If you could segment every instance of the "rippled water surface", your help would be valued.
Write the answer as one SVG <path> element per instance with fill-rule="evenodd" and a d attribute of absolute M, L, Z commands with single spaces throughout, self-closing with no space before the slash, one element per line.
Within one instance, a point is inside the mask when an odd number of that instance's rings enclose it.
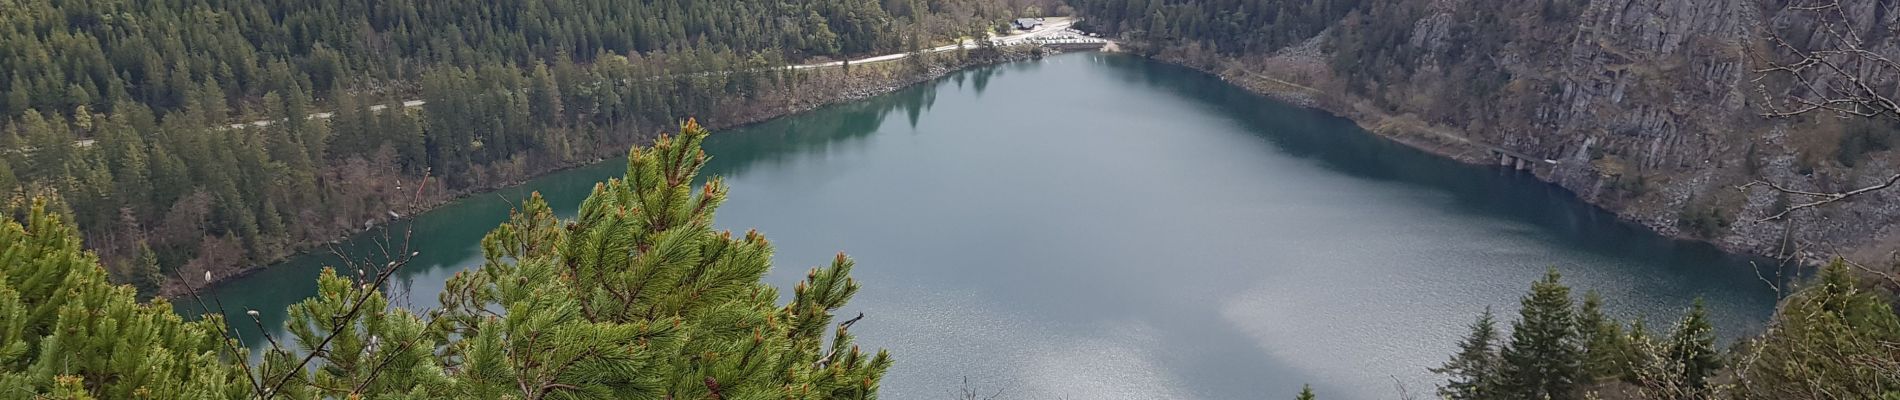
<path fill-rule="evenodd" d="M 1023 399 L 1289 398 L 1306 382 L 1328 398 L 1395 398 L 1398 384 L 1415 394 L 1428 394 L 1436 380 L 1425 370 L 1447 357 L 1466 323 L 1486 306 L 1511 314 L 1528 283 L 1555 266 L 1573 287 L 1602 291 L 1613 314 L 1665 325 L 1697 296 L 1705 297 L 1724 337 L 1759 331 L 1775 299 L 1744 262 L 1702 246 L 1672 242 L 1616 221 L 1556 188 L 1508 171 L 1457 164 L 1378 139 L 1342 119 L 1265 100 L 1200 73 L 1125 56 L 1075 54 L 966 72 L 884 96 L 716 134 L 706 148 L 715 157 L 707 172 L 727 177 L 732 196 L 717 216 L 722 228 L 762 230 L 779 247 L 770 282 L 787 288 L 839 250 L 857 257 L 863 290 L 843 313 L 869 316 L 853 328 L 864 346 L 890 349 L 899 361 L 884 381 L 885 399 L 947 398 L 967 380 L 971 388 Z M 506 215 L 507 202 L 541 190 L 562 213 L 571 214 L 592 183 L 619 175 L 625 166 L 614 160 L 446 206 L 412 221 L 423 255 L 395 283 L 416 307 L 432 306 L 446 276 L 480 262 L 476 241 Z M 314 293 L 313 276 L 327 258 L 311 255 L 222 286 L 218 295 L 232 308 L 258 308 L 276 325 L 285 305 Z"/>

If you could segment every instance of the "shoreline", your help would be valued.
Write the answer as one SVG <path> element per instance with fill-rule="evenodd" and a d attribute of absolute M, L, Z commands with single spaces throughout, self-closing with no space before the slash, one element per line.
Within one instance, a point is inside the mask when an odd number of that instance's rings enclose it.
<path fill-rule="evenodd" d="M 187 284 L 181 280 L 191 279 L 180 270 L 161 284 L 158 296 L 177 298 L 189 291 L 209 291 L 295 258 L 314 254 L 329 246 L 346 242 L 355 237 L 396 222 L 403 221 L 469 197 L 490 193 L 524 184 L 530 181 L 560 172 L 594 165 L 616 158 L 612 156 L 597 156 L 585 161 L 567 163 L 529 173 L 520 178 L 477 185 L 446 196 L 430 198 L 419 204 L 400 208 L 398 217 L 379 219 L 373 227 L 346 233 L 328 239 L 300 243 L 269 259 L 237 266 L 227 266 L 212 274 L 210 281 Z M 813 97 L 818 100 L 794 99 L 785 104 L 764 105 L 760 111 L 715 119 L 700 117 L 708 129 L 719 131 L 745 127 L 812 111 L 827 106 L 851 102 L 892 92 L 945 77 L 965 70 L 1034 59 L 1047 53 L 1007 48 L 993 56 L 950 61 L 950 65 L 939 65 L 920 71 L 899 71 L 894 75 Z M 607 144 L 602 148 L 620 148 L 616 151 L 624 156 L 625 147 L 646 144 L 653 140 L 656 133 L 636 133 L 630 142 L 622 144 Z M 899 64 L 881 63 L 876 67 L 906 68 Z"/>
<path fill-rule="evenodd" d="M 1299 84 L 1239 70 L 1248 74 L 1229 73 L 1199 66 L 1189 60 L 1152 55 L 1137 55 L 1142 58 L 1205 73 L 1244 90 L 1293 106 L 1325 113 L 1351 122 L 1372 135 L 1427 153 L 1469 165 L 1497 168 L 1496 160 L 1490 157 L 1488 145 L 1469 141 L 1463 133 L 1452 128 L 1437 126 L 1361 107 L 1344 106 L 1340 103 L 1351 104 L 1354 99 L 1337 97 Z M 1552 167 L 1534 163 L 1530 169 L 1521 171 L 1566 192 L 1580 201 L 1613 216 L 1619 221 L 1676 242 L 1706 245 L 1733 256 L 1777 260 L 1788 255 L 1763 254 L 1750 247 L 1731 241 L 1690 236 L 1679 230 L 1661 229 L 1636 215 L 1608 207 L 1596 199 L 1584 196 L 1554 179 Z M 1827 260 L 1795 255 L 1787 265 L 1802 270 L 1823 266 Z"/>
<path fill-rule="evenodd" d="M 1444 132 L 1442 127 L 1413 126 L 1390 115 L 1369 115 L 1379 121 L 1353 113 L 1344 113 L 1300 93 L 1252 85 L 1238 77 L 1202 68 L 1170 58 L 1136 55 L 1143 58 L 1208 74 L 1244 90 L 1295 106 L 1321 112 L 1351 121 L 1366 132 L 1420 151 L 1466 164 L 1485 167 L 1497 167 L 1488 158 L 1475 155 L 1487 151 L 1483 145 L 1460 141 L 1456 133 Z M 855 101 L 900 90 L 969 69 L 1035 59 L 1039 57 L 1028 52 L 1007 52 L 990 59 L 982 60 L 973 59 L 951 67 L 938 67 L 873 83 L 870 88 L 850 88 L 823 96 L 822 100 L 779 105 L 762 112 L 721 119 L 706 125 L 716 131 L 745 127 L 804 113 L 827 106 Z M 1620 221 L 1673 241 L 1710 246 L 1730 255 L 1773 259 L 1773 255 L 1757 253 L 1719 241 L 1693 237 L 1657 229 L 1630 215 L 1607 207 L 1553 181 L 1548 166 L 1525 171 L 1540 181 L 1554 185 L 1583 202 L 1613 216 Z M 485 185 L 434 200 L 426 204 L 404 208 L 402 216 L 379 221 L 378 227 L 404 220 L 466 198 L 521 185 L 529 181 L 556 173 L 597 164 L 615 157 L 597 157 L 587 161 L 571 163 L 531 173 L 522 178 Z M 310 255 L 326 246 L 340 243 L 374 228 L 349 233 L 326 241 L 306 243 L 268 261 L 214 276 L 214 280 L 194 286 L 194 290 L 209 290 L 250 275 L 293 258 Z M 182 295 L 176 281 L 168 281 L 160 294 L 168 296 Z M 650 135 L 638 137 L 626 146 L 642 144 L 653 139 Z M 1304 88 L 1292 83 L 1275 80 L 1274 85 Z M 1803 262 L 1797 266 L 1810 268 L 1813 263 Z"/>

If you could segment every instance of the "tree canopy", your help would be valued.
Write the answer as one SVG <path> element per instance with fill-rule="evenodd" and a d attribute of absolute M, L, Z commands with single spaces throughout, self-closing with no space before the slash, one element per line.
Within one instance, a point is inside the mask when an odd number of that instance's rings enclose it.
<path fill-rule="evenodd" d="M 850 78 L 843 72 L 776 68 L 807 60 L 904 51 L 917 45 L 976 35 L 1014 12 L 1001 0 L 877 1 L 872 0 L 629 2 L 591 0 L 455 1 L 379 0 L 361 3 L 281 1 L 28 1 L 6 3 L 0 21 L 0 94 L 0 193 L 56 193 L 72 210 L 74 224 L 117 282 L 132 283 L 149 296 L 176 276 L 229 275 L 236 266 L 270 262 L 310 244 L 329 241 L 462 194 L 521 180 L 536 173 L 605 158 L 684 118 L 718 114 L 730 121 L 794 107 L 813 90 L 841 90 L 824 83 Z"/>
<path fill-rule="evenodd" d="M 1490 311 L 1484 312 L 1444 366 L 1431 370 L 1448 378 L 1438 391 L 1441 397 L 1453 399 L 1582 398 L 1697 399 L 1887 399 L 1900 397 L 1900 384 L 1891 379 L 1900 369 L 1900 319 L 1886 300 L 1858 280 L 1839 259 L 1823 269 L 1813 282 L 1789 295 L 1767 331 L 1726 351 L 1717 345 L 1715 331 L 1700 298 L 1689 307 L 1665 337 L 1654 336 L 1639 318 L 1627 327 L 1602 314 L 1600 296 L 1588 292 L 1581 307 L 1569 318 L 1568 288 L 1559 283 L 1555 271 L 1533 285 L 1507 342 L 1497 343 Z"/>
<path fill-rule="evenodd" d="M 678 134 L 630 152 L 626 178 L 598 184 L 574 220 L 560 220 L 537 193 L 481 242 L 486 263 L 451 279 L 439 309 L 422 313 L 390 307 L 379 285 L 397 263 L 321 273 L 318 295 L 289 307 L 288 337 L 242 341 L 222 335 L 228 327 L 217 315 L 186 323 L 164 299 L 141 305 L 131 287 L 107 284 L 104 272 L 51 201 L 36 200 L 20 219 L 0 222 L 0 345 L 0 398 L 47 396 L 58 398 L 485 398 L 562 399 L 679 398 L 750 399 L 872 399 L 892 358 L 886 353 L 861 351 L 848 330 L 864 316 L 837 322 L 834 315 L 860 288 L 849 275 L 854 263 L 841 253 L 824 267 L 812 268 L 783 306 L 777 289 L 760 281 L 771 266 L 772 246 L 756 231 L 739 235 L 712 229 L 714 213 L 726 194 L 718 177 L 695 183 L 707 157 L 698 147 L 709 132 L 689 121 Z M 251 364 L 242 346 L 265 348 L 262 362 Z"/>

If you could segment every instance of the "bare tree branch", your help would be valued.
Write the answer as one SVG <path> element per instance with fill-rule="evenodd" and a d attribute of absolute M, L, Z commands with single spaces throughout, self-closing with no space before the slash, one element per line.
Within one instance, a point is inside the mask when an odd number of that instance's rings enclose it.
<path fill-rule="evenodd" d="M 1767 67 L 1755 69 L 1760 76 L 1755 82 L 1774 76 L 1784 76 L 1800 87 L 1785 96 L 1768 95 L 1763 88 L 1768 110 L 1762 115 L 1772 118 L 1785 118 L 1820 112 L 1828 112 L 1844 116 L 1900 119 L 1900 105 L 1892 95 L 1876 88 L 1876 80 L 1883 76 L 1890 77 L 1900 76 L 1900 63 L 1887 56 L 1867 49 L 1865 43 L 1852 23 L 1852 19 L 1839 0 L 1828 0 L 1811 3 L 1791 5 L 1787 10 L 1814 13 L 1818 23 L 1816 33 L 1824 36 L 1831 45 L 1820 49 L 1804 49 L 1789 42 L 1779 35 L 1770 35 L 1769 40 L 1779 49 L 1787 51 L 1796 60 L 1792 62 L 1766 61 Z M 1782 97 L 1779 106 L 1776 97 Z"/>
<path fill-rule="evenodd" d="M 303 381 L 305 371 L 312 361 L 320 357 L 325 357 L 326 349 L 337 337 L 347 334 L 354 334 L 355 318 L 365 312 L 364 305 L 384 287 L 392 276 L 413 257 L 420 253 L 409 249 L 413 233 L 413 226 L 405 227 L 399 252 L 391 253 L 388 224 L 384 224 L 383 241 L 376 241 L 375 245 L 386 261 L 381 267 L 376 267 L 375 262 L 352 259 L 343 249 L 332 246 L 331 251 L 345 266 L 355 271 L 358 284 L 353 285 L 345 300 L 350 308 L 342 314 L 329 316 L 334 326 L 320 341 L 291 368 L 282 372 L 283 376 L 275 378 L 275 383 L 265 387 L 260 384 L 257 393 L 259 399 L 273 399 L 293 379 Z M 370 385 L 385 367 L 399 354 L 405 352 L 419 341 L 422 336 L 417 336 L 374 366 L 364 378 L 350 389 L 350 393 L 359 393 Z M 426 169 L 412 200 L 413 205 L 419 205 L 429 180 L 429 173 Z M 289 353 L 271 339 L 275 351 Z M 260 330 L 264 329 L 262 322 L 257 321 Z M 369 270 L 375 270 L 374 277 L 370 276 Z M 334 391 L 341 388 L 327 388 Z"/>
<path fill-rule="evenodd" d="M 1815 198 L 1811 201 L 1791 206 L 1775 214 L 1759 219 L 1758 222 L 1778 220 L 1795 211 L 1816 207 L 1845 200 L 1855 196 L 1888 188 L 1900 183 L 1900 173 L 1886 179 L 1881 183 L 1845 192 L 1831 193 L 1805 191 L 1792 189 L 1770 182 L 1759 180 L 1742 185 L 1738 188 L 1745 191 L 1753 186 L 1766 186 L 1778 192 Z"/>
<path fill-rule="evenodd" d="M 1000 398 L 1006 389 L 1000 388 L 990 394 L 984 395 L 972 387 L 968 376 L 962 377 L 962 385 L 958 391 L 953 394 L 953 398 L 957 400 L 995 400 Z"/>
<path fill-rule="evenodd" d="M 242 339 L 236 336 L 235 332 L 228 322 L 228 315 L 221 303 L 214 297 L 213 299 L 217 306 L 215 313 L 219 316 L 216 321 L 221 334 L 229 336 L 220 341 L 232 355 L 244 373 L 250 384 L 253 394 L 259 398 L 265 398 L 266 394 L 261 383 L 249 365 L 248 354 L 241 350 Z M 178 279 L 185 287 L 189 296 L 197 303 L 201 311 L 208 314 L 215 312 L 198 293 L 197 289 L 191 285 L 189 280 L 180 270 Z M 209 276 L 207 272 L 207 282 Z"/>
<path fill-rule="evenodd" d="M 1888 272 L 1879 271 L 1873 268 L 1868 267 L 1860 263 L 1842 258 L 1843 262 L 1864 272 L 1884 279 L 1891 288 L 1900 288 L 1900 277 Z"/>
<path fill-rule="evenodd" d="M 393 260 L 375 276 L 375 280 L 367 285 L 361 287 L 355 295 L 354 300 L 350 302 L 351 308 L 343 314 L 332 317 L 340 322 L 307 354 L 292 368 L 286 371 L 284 375 L 266 390 L 266 398 L 272 397 L 277 393 L 293 378 L 301 375 L 310 362 L 321 355 L 330 342 L 350 329 L 355 328 L 354 324 L 348 323 L 353 317 L 363 312 L 363 306 L 402 264 Z"/>

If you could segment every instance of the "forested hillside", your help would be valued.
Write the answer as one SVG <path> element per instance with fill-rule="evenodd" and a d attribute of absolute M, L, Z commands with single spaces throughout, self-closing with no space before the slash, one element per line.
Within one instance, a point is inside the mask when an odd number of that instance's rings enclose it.
<path fill-rule="evenodd" d="M 323 270 L 317 295 L 289 307 L 288 335 L 237 338 L 219 301 L 190 296 L 179 298 L 215 312 L 189 322 L 174 314 L 168 299 L 140 302 L 131 286 L 111 284 L 53 199 L 35 198 L 8 202 L 0 222 L 0 344 L 0 399 L 272 399 L 276 398 L 477 399 L 872 399 L 891 358 L 883 351 L 865 352 L 854 345 L 848 329 L 858 318 L 834 323 L 834 313 L 857 293 L 850 259 L 839 253 L 825 268 L 813 268 L 781 307 L 778 289 L 760 282 L 772 263 L 772 245 L 756 231 L 737 236 L 712 229 L 714 213 L 725 198 L 725 188 L 717 176 L 700 183 L 695 179 L 708 158 L 698 147 L 709 132 L 688 121 L 677 135 L 629 152 L 626 178 L 599 183 L 574 220 L 560 220 L 538 194 L 525 199 L 509 220 L 482 239 L 484 265 L 450 279 L 439 307 L 426 311 L 392 308 L 383 291 L 404 259 Z M 261 360 L 251 358 L 249 348 L 262 350 Z"/>
<path fill-rule="evenodd" d="M 136 283 L 147 295 L 181 270 L 225 276 L 468 192 L 520 180 L 534 174 L 605 157 L 685 117 L 698 116 L 725 124 L 745 123 L 853 96 L 973 61 L 968 53 L 949 54 L 890 66 L 790 71 L 771 67 L 859 55 L 902 52 L 984 32 L 1035 3 L 992 0 L 658 1 L 372 1 L 368 2 L 31 0 L 0 3 L 0 159 L 0 192 L 56 193 L 66 201 L 87 244 L 101 255 L 116 281 Z M 421 109 L 371 110 L 410 98 L 428 101 Z M 284 121 L 264 127 L 228 128 L 231 123 L 273 119 Z M 328 120 L 302 118 L 319 111 L 336 113 Z"/>
<path fill-rule="evenodd" d="M 98 112 L 114 112 L 119 102 L 141 103 L 161 115 L 186 108 L 209 85 L 238 109 L 248 111 L 267 93 L 305 92 L 326 98 L 335 90 L 379 89 L 410 84 L 438 66 L 525 65 L 564 59 L 585 63 L 605 54 L 699 51 L 794 59 L 899 50 L 913 33 L 936 37 L 977 32 L 1008 12 L 1003 2 L 952 2 L 832 0 L 787 3 L 749 0 L 630 2 L 587 0 L 485 2 L 396 0 L 353 3 L 282 1 L 185 1 L 148 2 L 108 1 L 29 1 L 8 3 L 0 40 L 0 70 L 11 73 L 0 85 L 6 116 L 17 117 L 30 109 L 67 115 L 82 105 Z"/>
<path fill-rule="evenodd" d="M 1077 0 L 1072 2 L 1092 28 L 1129 39 L 1151 55 L 1217 73 L 1236 83 L 1353 118 L 1365 126 L 1416 145 L 1475 162 L 1497 162 L 1483 144 L 1551 160 L 1537 174 L 1623 216 L 1669 235 L 1710 241 L 1730 250 L 1767 255 L 1794 253 L 1814 264 L 1841 253 L 1863 262 L 1885 263 L 1900 244 L 1900 190 L 1872 192 L 1834 206 L 1781 215 L 1794 206 L 1827 198 L 1797 193 L 1843 193 L 1888 182 L 1900 169 L 1900 116 L 1865 118 L 1852 112 L 1807 107 L 1827 94 L 1893 98 L 1900 89 L 1900 23 L 1900 3 L 1882 0 L 1784 0 L 1336 0 L 1314 1 L 1248 0 Z M 1840 71 L 1817 61 L 1798 73 L 1773 68 L 1796 65 L 1821 50 Z M 1747 191 L 1735 188 L 1759 181 Z"/>

